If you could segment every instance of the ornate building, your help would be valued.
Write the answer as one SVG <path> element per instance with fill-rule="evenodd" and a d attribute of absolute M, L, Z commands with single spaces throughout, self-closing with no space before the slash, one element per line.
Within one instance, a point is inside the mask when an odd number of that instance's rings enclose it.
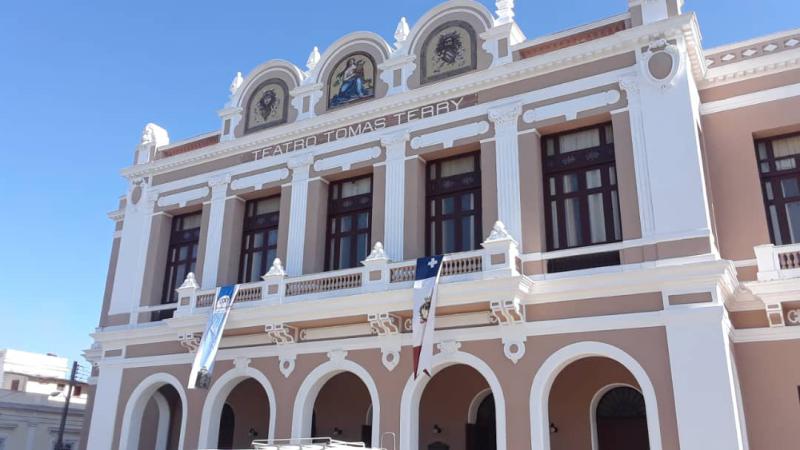
<path fill-rule="evenodd" d="M 472 0 L 450 0 L 432 9 L 411 26 L 401 19 L 392 44 L 369 31 L 347 34 L 321 53 L 314 47 L 304 70 L 284 60 L 272 60 L 233 80 L 218 131 L 172 143 L 166 130 L 148 123 L 131 166 L 123 170 L 130 187 L 110 216 L 116 226 L 101 319 L 87 356 L 94 364 L 85 448 L 97 450 L 244 448 L 253 440 L 324 436 L 391 449 L 514 450 L 577 449 L 795 449 L 800 362 L 800 273 L 800 30 L 776 34 L 715 49 L 703 49 L 696 16 L 682 11 L 682 0 L 619 0 L 621 14 L 548 36 L 528 38 L 514 21 L 513 0 L 497 0 L 494 13 Z M 440 285 L 433 377 L 412 378 L 410 322 L 415 258 L 446 253 Z M 191 363 L 218 286 L 241 283 L 208 389 L 186 389 Z"/>

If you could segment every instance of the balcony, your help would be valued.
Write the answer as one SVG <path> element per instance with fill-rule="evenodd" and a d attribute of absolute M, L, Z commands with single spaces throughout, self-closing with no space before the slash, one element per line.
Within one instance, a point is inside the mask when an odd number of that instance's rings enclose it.
<path fill-rule="evenodd" d="M 233 306 L 237 308 L 284 304 L 411 288 L 415 277 L 415 260 L 392 262 L 387 258 L 380 243 L 376 243 L 372 251 L 360 267 L 292 277 L 286 275 L 280 260 L 276 259 L 271 268 L 258 282 L 241 284 Z M 521 261 L 517 244 L 508 234 L 502 224 L 498 222 L 489 237 L 482 244 L 482 249 L 445 255 L 441 271 L 441 283 L 449 283 L 519 276 L 521 272 Z M 139 309 L 140 314 L 174 310 L 174 317 L 186 317 L 199 313 L 206 314 L 216 298 L 217 289 L 200 290 L 193 274 L 190 274 L 178 291 L 178 303 L 153 306 L 144 306 Z"/>
<path fill-rule="evenodd" d="M 800 244 L 782 245 L 778 246 L 771 244 L 754 247 L 758 268 L 758 272 L 757 276 L 759 281 L 771 281 L 791 279 L 800 277 Z"/>

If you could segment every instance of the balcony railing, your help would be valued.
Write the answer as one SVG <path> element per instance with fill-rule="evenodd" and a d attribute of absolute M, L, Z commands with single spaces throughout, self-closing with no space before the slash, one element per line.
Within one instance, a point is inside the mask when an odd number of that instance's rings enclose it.
<path fill-rule="evenodd" d="M 771 244 L 754 247 L 758 268 L 758 280 L 763 281 L 770 281 L 787 279 L 800 277 L 800 244 L 795 244 L 776 246 Z"/>
<path fill-rule="evenodd" d="M 276 260 L 269 272 L 263 276 L 261 281 L 240 285 L 234 306 L 265 304 L 276 304 L 389 290 L 409 288 L 415 276 L 415 261 L 390 262 L 383 252 L 382 246 L 378 243 L 361 267 L 292 277 L 287 276 L 279 260 Z M 445 255 L 441 275 L 443 283 L 520 275 L 519 251 L 516 243 L 499 224 L 479 250 Z M 212 307 L 218 289 L 200 290 L 192 274 L 178 290 L 179 299 L 175 316 L 192 315 L 194 311 Z"/>

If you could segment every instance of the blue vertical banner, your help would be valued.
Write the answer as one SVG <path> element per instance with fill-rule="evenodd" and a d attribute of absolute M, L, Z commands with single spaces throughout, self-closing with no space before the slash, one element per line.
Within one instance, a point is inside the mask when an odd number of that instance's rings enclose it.
<path fill-rule="evenodd" d="M 201 388 L 205 389 L 209 387 L 213 370 L 215 357 L 218 349 L 228 316 L 239 288 L 238 284 L 219 287 L 210 315 L 193 363 L 188 384 L 189 389 Z"/>

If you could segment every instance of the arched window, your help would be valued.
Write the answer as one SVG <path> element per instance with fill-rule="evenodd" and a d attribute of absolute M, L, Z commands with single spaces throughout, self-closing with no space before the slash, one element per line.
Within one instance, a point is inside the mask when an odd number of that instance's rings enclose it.
<path fill-rule="evenodd" d="M 426 37 L 421 49 L 420 67 L 422 84 L 447 78 L 475 70 L 477 66 L 477 47 L 474 29 L 465 21 L 450 21 L 439 26 Z"/>
<path fill-rule="evenodd" d="M 289 102 L 288 89 L 286 83 L 280 79 L 274 78 L 262 82 L 252 93 L 247 102 L 245 129 L 245 134 L 278 125 L 286 122 Z"/>

